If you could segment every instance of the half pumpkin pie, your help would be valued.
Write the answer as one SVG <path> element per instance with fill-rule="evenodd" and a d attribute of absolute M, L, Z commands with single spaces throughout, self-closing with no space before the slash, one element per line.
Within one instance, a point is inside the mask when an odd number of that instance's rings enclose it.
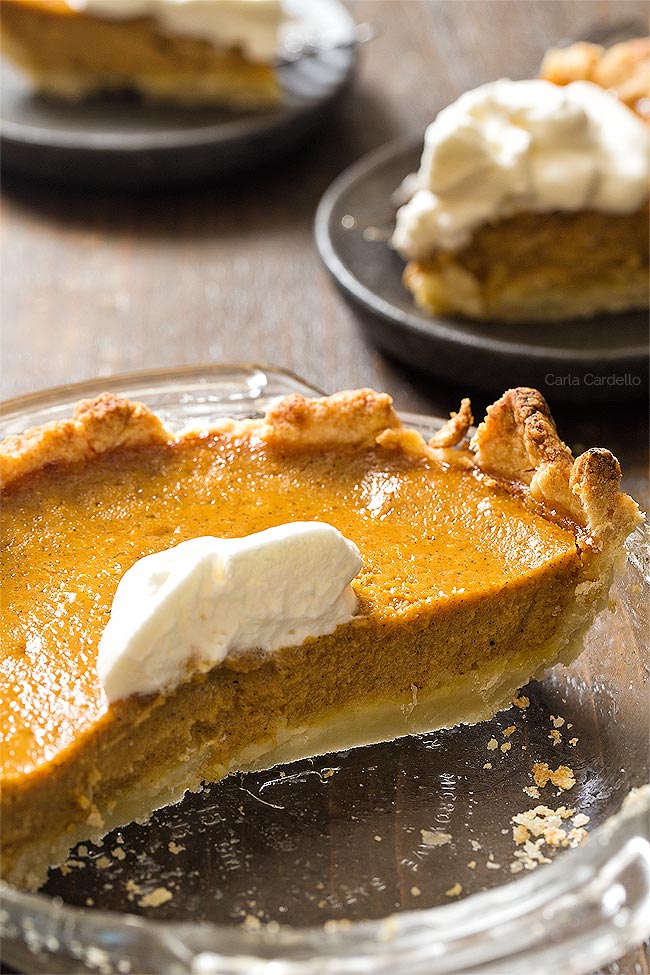
<path fill-rule="evenodd" d="M 493 405 L 470 443 L 466 439 L 472 419 L 468 400 L 431 442 L 401 425 L 388 396 L 362 390 L 314 400 L 290 395 L 260 420 L 222 421 L 213 430 L 173 435 L 142 405 L 108 395 L 80 403 L 73 418 L 8 438 L 1 446 L 3 491 L 2 612 L 2 865 L 5 879 L 35 888 L 73 844 L 140 817 L 233 770 L 243 770 L 490 717 L 527 681 L 557 662 L 569 663 L 580 652 L 584 633 L 605 603 L 625 539 L 640 518 L 636 504 L 619 490 L 620 467 L 608 450 L 592 449 L 575 459 L 560 440 L 543 397 L 532 389 L 514 389 Z M 100 658 L 130 575 L 207 537 L 238 551 L 297 522 L 320 526 L 314 537 L 334 531 L 357 557 L 347 592 L 344 616 L 305 637 L 300 600 L 312 575 L 325 590 L 331 573 L 324 548 L 319 573 L 276 554 L 267 567 L 271 583 L 259 589 L 258 636 L 234 640 L 216 664 L 197 659 L 190 632 L 181 674 L 173 680 L 150 668 L 147 683 L 129 681 L 149 649 L 145 646 L 126 661 L 122 684 L 108 681 Z M 278 579 L 294 573 L 297 595 L 285 591 L 282 613 L 292 621 L 279 646 L 268 642 L 263 608 L 272 596 L 274 571 Z M 198 620 L 212 612 L 205 589 Z"/>

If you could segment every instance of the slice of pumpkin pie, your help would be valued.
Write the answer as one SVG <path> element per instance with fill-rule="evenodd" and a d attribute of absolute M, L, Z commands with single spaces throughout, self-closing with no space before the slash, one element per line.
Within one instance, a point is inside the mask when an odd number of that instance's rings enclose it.
<path fill-rule="evenodd" d="M 544 399 L 532 389 L 513 389 L 494 404 L 468 444 L 469 401 L 429 443 L 398 420 L 389 397 L 365 389 L 313 400 L 290 395 L 259 420 L 222 421 L 211 430 L 174 435 L 142 405 L 108 395 L 79 404 L 73 418 L 7 438 L 1 446 L 3 546 L 2 557 L 2 865 L 5 879 L 34 888 L 73 845 L 179 799 L 185 791 L 237 771 L 491 717 L 524 682 L 558 662 L 569 663 L 580 652 L 585 631 L 606 601 L 615 567 L 623 558 L 623 541 L 640 519 L 636 504 L 619 490 L 619 464 L 607 450 L 591 449 L 575 460 L 559 438 Z"/>
<path fill-rule="evenodd" d="M 259 107 L 276 104 L 281 98 L 281 88 L 275 65 L 279 30 L 285 18 L 280 0 L 0 0 L 3 53 L 27 75 L 37 92 L 73 102 L 97 93 L 131 90 L 149 99 L 177 102 L 186 105 L 214 104 L 241 107 Z"/>
<path fill-rule="evenodd" d="M 405 203 L 398 209 L 392 243 L 406 262 L 403 279 L 419 307 L 432 314 L 523 323 L 563 320 L 648 307 L 649 244 L 648 199 L 650 160 L 647 123 L 627 105 L 623 81 L 613 92 L 588 79 L 555 84 L 560 77 L 558 64 L 553 80 L 497 80 L 466 93 L 442 111 L 426 130 L 420 166 L 403 184 Z M 636 80 L 629 92 L 638 92 Z"/>

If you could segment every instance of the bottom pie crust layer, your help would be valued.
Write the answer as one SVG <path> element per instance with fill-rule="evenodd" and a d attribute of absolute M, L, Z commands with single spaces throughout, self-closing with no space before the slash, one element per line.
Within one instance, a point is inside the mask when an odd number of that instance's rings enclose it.
<path fill-rule="evenodd" d="M 576 213 L 522 214 L 479 229 L 470 243 L 458 252 L 441 251 L 427 260 L 409 262 L 403 279 L 419 306 L 432 313 L 517 322 L 561 320 L 648 308 L 648 210 L 645 206 L 637 213 L 622 215 L 585 211 Z"/>

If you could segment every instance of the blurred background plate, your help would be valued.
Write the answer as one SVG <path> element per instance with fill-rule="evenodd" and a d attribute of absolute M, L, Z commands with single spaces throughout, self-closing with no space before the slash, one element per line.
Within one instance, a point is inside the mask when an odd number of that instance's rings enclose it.
<path fill-rule="evenodd" d="M 530 385 L 541 389 L 555 401 L 563 400 L 588 402 L 644 398 L 648 387 L 648 317 L 646 313 L 626 313 L 576 321 L 545 324 L 488 323 L 428 315 L 416 307 L 401 278 L 405 262 L 388 246 L 396 211 L 392 198 L 404 177 L 418 168 L 422 145 L 422 140 L 393 143 L 374 151 L 348 169 L 329 188 L 319 205 L 315 226 L 316 242 L 321 256 L 343 293 L 364 310 L 360 321 L 370 337 L 380 348 L 407 364 L 441 378 L 468 383 L 490 391 L 516 385 Z"/>
<path fill-rule="evenodd" d="M 278 69 L 286 95 L 282 104 L 271 110 L 243 112 L 209 108 L 193 109 L 138 101 L 136 97 L 114 95 L 90 99 L 80 104 L 66 104 L 33 95 L 26 80 L 5 61 L 0 68 L 1 105 L 0 144 L 4 169 L 44 179 L 67 183 L 132 185 L 191 182 L 253 167 L 286 150 L 314 132 L 351 79 L 356 60 L 356 34 L 354 21 L 340 0 L 286 0 L 287 12 L 304 26 L 305 35 L 319 45 L 310 55 L 280 64 Z"/>

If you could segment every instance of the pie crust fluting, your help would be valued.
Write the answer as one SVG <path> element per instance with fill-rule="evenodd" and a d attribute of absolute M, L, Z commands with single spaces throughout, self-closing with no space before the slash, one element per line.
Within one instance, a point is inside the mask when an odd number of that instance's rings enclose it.
<path fill-rule="evenodd" d="M 577 80 L 589 80 L 611 91 L 642 118 L 650 122 L 650 36 L 621 42 L 607 49 L 601 45 L 587 42 L 579 42 L 564 48 L 551 48 L 546 52 L 540 70 L 540 77 L 560 85 L 565 85 Z"/>
<path fill-rule="evenodd" d="M 614 568 L 623 555 L 623 541 L 639 519 L 635 502 L 619 492 L 620 470 L 609 451 L 592 450 L 575 460 L 557 435 L 548 407 L 535 390 L 510 390 L 489 411 L 468 449 L 465 439 L 473 417 L 467 400 L 430 444 L 400 424 L 387 396 L 362 389 L 314 401 L 290 395 L 260 420 L 224 420 L 211 430 L 174 436 L 143 406 L 107 394 L 80 404 L 72 419 L 9 438 L 2 444 L 3 522 L 3 693 L 11 703 L 4 732 L 2 834 L 4 876 L 18 885 L 37 886 L 48 864 L 59 862 L 76 841 L 103 834 L 235 769 L 260 768 L 297 758 L 489 717 L 526 681 L 558 661 L 569 662 L 580 652 L 584 632 L 606 600 Z M 359 615 L 333 633 L 265 656 L 250 652 L 195 676 L 166 695 L 133 696 L 106 706 L 94 669 L 96 648 L 119 578 L 136 559 L 200 534 L 241 535 L 290 520 L 327 520 L 358 544 L 365 564 L 354 584 L 360 603 Z"/>

